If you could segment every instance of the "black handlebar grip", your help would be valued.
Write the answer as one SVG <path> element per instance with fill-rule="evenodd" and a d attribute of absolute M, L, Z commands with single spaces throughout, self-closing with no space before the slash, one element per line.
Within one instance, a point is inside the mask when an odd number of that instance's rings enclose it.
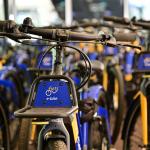
<path fill-rule="evenodd" d="M 0 31 L 3 32 L 8 32 L 12 33 L 14 28 L 15 26 L 16 28 L 16 23 L 14 21 L 10 20 L 5 20 L 7 21 L 0 21 Z"/>
<path fill-rule="evenodd" d="M 6 21 L 0 21 L 0 31 L 3 32 L 5 28 L 6 24 Z"/>
<path fill-rule="evenodd" d="M 117 41 L 128 42 L 134 42 L 136 40 L 137 36 L 137 34 L 133 33 L 114 33 L 113 36 L 115 37 Z"/>

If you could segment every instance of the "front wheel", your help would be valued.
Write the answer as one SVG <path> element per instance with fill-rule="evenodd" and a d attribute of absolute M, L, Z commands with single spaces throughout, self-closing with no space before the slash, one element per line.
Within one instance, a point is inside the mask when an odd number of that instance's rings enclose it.
<path fill-rule="evenodd" d="M 109 102 L 108 100 L 108 103 L 109 115 L 111 127 L 112 140 L 112 144 L 114 144 L 117 140 L 120 131 L 122 120 L 123 120 L 124 108 L 125 103 L 124 102 L 124 83 L 122 74 L 121 70 L 119 66 L 114 66 L 109 69 L 109 78 L 107 94 Z"/>
<path fill-rule="evenodd" d="M 123 150 L 134 150 L 143 149 L 141 148 L 142 146 L 142 131 L 141 126 L 142 128 L 142 122 L 140 112 L 140 102 L 135 104 L 137 105 L 134 108 L 134 109 L 130 115 L 130 117 L 128 121 L 124 137 L 123 148 Z"/>
<path fill-rule="evenodd" d="M 10 150 L 10 141 L 9 132 L 8 121 L 6 116 L 5 111 L 1 102 L 0 100 L 0 149 L 9 150 Z"/>
<path fill-rule="evenodd" d="M 18 142 L 18 149 L 21 150 L 28 150 L 29 142 L 30 133 L 31 121 L 30 119 L 22 119 L 21 122 L 20 126 L 20 130 Z"/>
<path fill-rule="evenodd" d="M 106 132 L 105 124 L 101 121 L 103 120 L 96 119 L 96 120 L 91 121 L 89 125 L 89 148 L 87 149 L 92 150 L 108 150 L 109 148 L 109 143 L 108 138 Z"/>
<path fill-rule="evenodd" d="M 67 146 L 65 142 L 63 140 L 57 139 L 53 139 L 55 140 L 50 140 L 46 143 L 48 144 L 46 145 L 44 150 L 67 150 Z"/>

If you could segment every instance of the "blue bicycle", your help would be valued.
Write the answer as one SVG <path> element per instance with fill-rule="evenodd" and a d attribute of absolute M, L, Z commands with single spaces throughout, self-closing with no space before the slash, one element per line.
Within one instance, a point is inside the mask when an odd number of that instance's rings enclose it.
<path fill-rule="evenodd" d="M 37 35 L 42 36 L 43 39 L 47 39 L 52 40 L 56 42 L 51 48 L 44 52 L 41 59 L 39 66 L 46 55 L 51 49 L 55 49 L 56 53 L 56 56 L 54 60 L 54 66 L 52 69 L 52 75 L 41 75 L 34 80 L 32 84 L 27 102 L 25 107 L 15 112 L 15 117 L 26 118 L 35 118 L 37 119 L 32 121 L 32 124 L 42 124 L 38 137 L 38 150 L 45 149 L 54 149 L 52 150 L 61 149 L 63 150 L 68 149 L 92 149 L 90 148 L 102 149 L 102 148 L 109 149 L 111 144 L 111 136 L 109 128 L 108 113 L 100 98 L 101 93 L 104 93 L 102 86 L 89 87 L 89 90 L 82 92 L 77 98 L 77 91 L 86 85 L 91 76 L 92 65 L 88 57 L 80 50 L 74 47 L 68 46 L 66 42 L 71 42 L 68 40 L 77 41 L 94 41 L 99 42 L 103 44 L 110 39 L 110 36 L 104 34 L 100 35 L 78 33 L 65 30 L 57 29 L 45 29 L 33 27 L 31 25 L 31 19 L 27 17 L 24 21 L 23 25 L 18 27 L 14 22 L 0 22 L 0 26 L 5 26 L 3 32 L 7 32 L 6 36 L 16 40 L 23 39 L 29 39 L 33 37 L 29 36 L 24 33 L 28 33 Z M 73 81 L 69 77 L 62 75 L 63 71 L 63 56 L 65 47 L 71 48 L 79 52 L 82 56 L 85 63 L 86 68 L 80 84 L 76 90 Z M 101 133 L 100 138 L 102 139 L 100 145 L 96 145 L 91 142 L 91 146 L 89 143 L 96 128 Z M 79 101 L 80 97 L 82 101 L 85 98 L 85 102 Z M 88 116 L 91 116 L 90 120 L 87 121 Z M 8 27 L 13 28 L 13 30 L 7 29 Z M 91 101 L 91 95 L 94 95 L 94 101 L 93 96 Z M 111 43 L 110 45 L 116 46 L 115 44 Z M 25 141 L 23 141 L 18 143 L 21 144 Z M 5 25 L 8 23 L 7 28 Z M 11 30 L 14 33 L 10 33 Z M 22 146 L 21 149 L 25 149 Z"/>

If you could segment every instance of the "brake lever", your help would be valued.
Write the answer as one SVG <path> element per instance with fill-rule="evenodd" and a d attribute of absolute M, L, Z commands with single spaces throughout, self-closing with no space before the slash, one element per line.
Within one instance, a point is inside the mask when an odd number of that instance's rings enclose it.
<path fill-rule="evenodd" d="M 142 47 L 140 46 L 138 46 L 126 43 L 120 43 L 118 42 L 114 43 L 110 42 L 106 42 L 105 45 L 111 47 L 116 47 L 120 46 L 133 48 L 137 50 L 136 51 L 138 54 L 142 49 Z"/>
<path fill-rule="evenodd" d="M 119 43 L 118 41 L 117 45 L 128 47 L 134 48 L 140 50 L 141 52 L 142 48 L 143 47 L 135 45 L 126 43 Z"/>
<path fill-rule="evenodd" d="M 31 39 L 31 36 L 28 35 L 20 32 L 21 33 L 12 33 L 0 32 L 0 36 L 4 36 L 9 38 L 17 42 L 18 42 L 19 39 Z"/>

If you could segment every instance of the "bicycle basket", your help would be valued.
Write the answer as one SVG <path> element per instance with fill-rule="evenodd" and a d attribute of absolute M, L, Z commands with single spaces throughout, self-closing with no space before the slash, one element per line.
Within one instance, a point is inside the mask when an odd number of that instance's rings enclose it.
<path fill-rule="evenodd" d="M 146 52 L 141 52 L 140 54 L 136 54 L 134 60 L 134 71 L 137 72 L 146 72 L 144 73 L 149 72 L 150 74 L 150 52 L 146 51 L 148 52 L 144 51 Z"/>
<path fill-rule="evenodd" d="M 74 85 L 71 79 L 65 76 L 61 75 L 53 75 L 49 76 L 41 76 L 34 80 L 33 84 L 32 85 L 27 103 L 25 107 L 15 112 L 15 116 L 20 117 L 37 117 L 35 118 L 42 117 L 51 117 L 49 118 L 58 117 L 66 117 L 78 109 L 77 104 L 77 99 Z"/>

